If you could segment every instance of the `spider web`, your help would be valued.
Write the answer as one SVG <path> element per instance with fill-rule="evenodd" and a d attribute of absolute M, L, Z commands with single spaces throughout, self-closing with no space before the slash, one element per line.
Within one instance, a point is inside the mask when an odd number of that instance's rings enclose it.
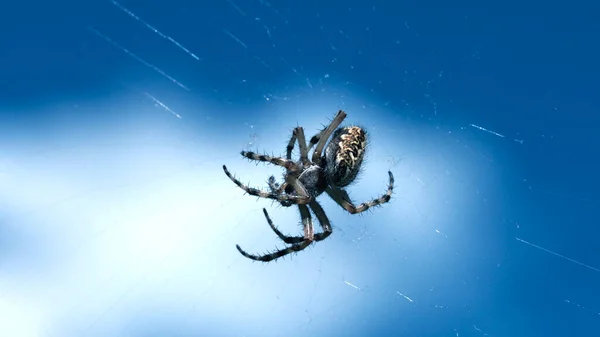
<path fill-rule="evenodd" d="M 444 66 L 425 66 L 406 55 L 407 69 L 377 50 L 386 42 L 396 46 L 421 40 L 428 30 L 407 18 L 399 33 L 386 32 L 377 24 L 385 10 L 340 4 L 336 13 L 316 7 L 260 2 L 250 5 L 228 0 L 210 8 L 159 4 L 136 5 L 107 0 L 76 26 L 81 35 L 63 35 L 71 46 L 83 43 L 81 72 L 102 86 L 93 96 L 76 96 L 3 114 L 0 131 L 3 148 L 0 165 L 0 336 L 181 336 L 372 335 L 467 336 L 546 335 L 545 331 L 564 331 L 564 325 L 546 326 L 537 318 L 523 319 L 536 313 L 545 318 L 557 311 L 584 332 L 599 322 L 600 308 L 593 300 L 600 271 L 594 241 L 583 233 L 592 227 L 582 223 L 573 231 L 564 230 L 565 215 L 552 208 L 571 207 L 588 218 L 599 202 L 588 190 L 548 184 L 539 168 L 520 164 L 526 157 L 575 144 L 556 129 L 534 129 L 460 112 L 441 91 L 447 74 Z M 384 194 L 390 169 L 396 181 L 392 202 L 356 217 L 348 214 L 325 196 L 318 198 L 332 223 L 334 235 L 298 254 L 270 264 L 253 263 L 236 252 L 235 243 L 254 254 L 284 247 L 263 219 L 263 206 L 283 233 L 301 233 L 297 208 L 281 208 L 272 202 L 245 195 L 221 172 L 223 163 L 244 183 L 265 189 L 268 176 L 281 177 L 281 168 L 245 161 L 238 153 L 243 149 L 283 156 L 292 128 L 301 124 L 309 137 L 324 126 L 339 108 L 348 111 L 347 124 L 360 124 L 368 130 L 371 144 L 359 180 L 347 190 L 356 203 Z M 477 47 L 468 46 L 468 63 L 482 58 Z M 543 280 L 560 280 L 546 284 L 547 289 L 538 289 Z M 304 28 L 311 34 L 310 42 L 302 38 Z M 359 73 L 372 72 L 367 82 Z M 352 24 L 334 21 L 337 16 Z M 387 72 L 398 76 L 393 83 Z"/>

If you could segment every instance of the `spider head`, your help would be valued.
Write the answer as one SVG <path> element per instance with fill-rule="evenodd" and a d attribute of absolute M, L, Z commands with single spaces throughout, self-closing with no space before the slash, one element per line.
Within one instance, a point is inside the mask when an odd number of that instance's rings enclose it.
<path fill-rule="evenodd" d="M 360 170 L 363 161 L 367 143 L 367 136 L 366 132 L 363 128 L 356 126 L 350 126 L 348 127 L 340 127 L 334 132 L 325 152 L 325 172 L 329 179 L 330 183 L 338 187 L 346 187 L 354 181 Z"/>

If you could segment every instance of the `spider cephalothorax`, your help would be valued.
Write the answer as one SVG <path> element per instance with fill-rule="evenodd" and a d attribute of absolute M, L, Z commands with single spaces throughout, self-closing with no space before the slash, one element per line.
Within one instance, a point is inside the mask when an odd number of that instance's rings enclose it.
<path fill-rule="evenodd" d="M 269 191 L 264 191 L 244 185 L 230 173 L 224 164 L 223 168 L 227 176 L 237 185 L 251 195 L 277 200 L 281 205 L 288 207 L 294 204 L 298 206 L 304 229 L 304 236 L 289 237 L 281 233 L 274 225 L 265 208 L 263 211 L 270 227 L 289 247 L 261 256 L 249 254 L 236 245 L 241 254 L 248 258 L 267 262 L 285 255 L 305 249 L 314 241 L 321 241 L 330 235 L 332 230 L 329 220 L 316 198 L 324 192 L 348 212 L 352 214 L 361 213 L 372 207 L 388 202 L 392 196 L 394 179 L 392 173 L 388 171 L 389 183 L 387 192 L 377 199 L 355 206 L 344 189 L 354 181 L 360 171 L 367 145 L 367 132 L 359 126 L 338 127 L 347 115 L 341 110 L 326 128 L 313 137 L 307 146 L 303 128 L 296 127 L 288 144 L 286 158 L 268 156 L 245 151 L 241 152 L 242 156 L 254 160 L 266 162 L 286 168 L 283 184 L 277 184 L 273 175 L 268 179 Z M 315 234 L 309 207 L 320 222 L 323 232 Z M 296 141 L 298 142 L 300 157 L 298 161 L 292 161 L 291 156 Z M 315 146 L 311 161 L 308 157 L 308 152 Z M 325 144 L 331 135 L 331 139 L 325 148 Z"/>

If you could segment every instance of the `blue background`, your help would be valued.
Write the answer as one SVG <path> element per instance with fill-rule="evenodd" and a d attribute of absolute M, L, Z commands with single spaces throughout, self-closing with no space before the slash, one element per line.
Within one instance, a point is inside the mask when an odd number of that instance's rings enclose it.
<path fill-rule="evenodd" d="M 6 4 L 0 31 L 0 336 L 367 336 L 600 336 L 599 147 L 600 22 L 594 16 L 599 8 L 576 0 L 566 7 L 536 2 L 485 4 L 464 2 L 314 1 L 145 1 L 40 1 Z M 252 263 L 236 253 L 235 243 L 254 253 L 281 247 L 262 216 L 261 207 L 267 207 L 274 221 L 288 232 L 300 231 L 297 212 L 245 195 L 221 173 L 224 163 L 245 182 L 264 188 L 267 176 L 281 172 L 275 167 L 249 164 L 237 154 L 243 148 L 281 154 L 293 127 L 303 125 L 309 137 L 340 109 L 348 111 L 348 122 L 365 126 L 370 133 L 370 153 L 360 180 L 349 191 L 357 203 L 384 192 L 389 168 L 397 178 L 393 202 L 362 216 L 350 216 L 325 197 L 319 198 L 334 226 L 334 235 L 290 259 L 268 264 Z"/>

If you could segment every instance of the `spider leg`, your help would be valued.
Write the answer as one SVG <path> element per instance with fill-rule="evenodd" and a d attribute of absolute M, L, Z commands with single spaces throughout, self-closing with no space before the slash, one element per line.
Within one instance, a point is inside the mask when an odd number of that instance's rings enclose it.
<path fill-rule="evenodd" d="M 313 199 L 308 193 L 305 187 L 300 183 L 298 179 L 292 176 L 288 176 L 283 184 L 279 185 L 275 180 L 274 176 L 270 176 L 267 182 L 271 191 L 273 194 L 290 196 L 292 198 L 296 197 L 285 192 L 287 187 L 290 186 L 295 190 L 297 195 L 306 198 L 310 198 L 309 201 Z M 282 198 L 284 200 L 279 200 L 282 206 L 287 207 L 291 206 L 293 204 L 306 204 L 309 202 L 294 202 L 294 200 L 289 200 Z"/>
<path fill-rule="evenodd" d="M 315 200 L 314 200 L 309 203 L 310 210 L 311 209 L 317 218 L 323 231 L 322 233 L 318 233 L 314 235 L 314 241 L 317 242 L 323 240 L 332 234 L 332 228 L 329 220 L 320 204 Z"/>
<path fill-rule="evenodd" d="M 284 184 L 285 185 L 287 184 L 292 186 L 298 196 L 302 196 L 310 199 L 309 201 L 313 199 L 313 198 L 309 196 L 308 192 L 304 186 L 303 185 L 298 179 L 298 178 L 288 175 Z M 305 204 L 309 202 L 304 203 Z M 286 194 L 288 193 L 283 193 Z"/>
<path fill-rule="evenodd" d="M 309 246 L 313 242 L 307 240 L 297 244 L 295 244 L 288 247 L 268 254 L 262 255 L 254 255 L 246 252 L 238 245 L 235 246 L 241 254 L 247 258 L 257 261 L 269 262 L 294 252 L 297 252 L 302 250 Z"/>
<path fill-rule="evenodd" d="M 271 163 L 271 164 L 283 167 L 288 170 L 298 170 L 299 168 L 297 164 L 292 160 L 279 157 L 270 156 L 265 154 L 258 154 L 254 152 L 248 151 L 241 151 L 241 155 L 251 160 Z"/>
<path fill-rule="evenodd" d="M 314 239 L 314 229 L 312 221 L 312 218 L 309 209 L 306 205 L 298 205 L 300 213 L 304 231 L 304 239 L 312 242 Z"/>
<path fill-rule="evenodd" d="M 291 160 L 292 154 L 293 149 L 297 138 L 295 130 L 292 133 L 292 135 L 288 144 L 286 148 L 286 159 Z"/>
<path fill-rule="evenodd" d="M 305 204 L 309 203 L 313 199 L 308 194 L 300 195 L 291 195 L 284 193 L 277 193 L 269 192 L 261 190 L 247 186 L 240 181 L 231 174 L 227 169 L 225 165 L 223 165 L 223 169 L 226 175 L 239 187 L 251 195 L 260 197 L 265 198 L 276 200 L 283 203 Z"/>
<path fill-rule="evenodd" d="M 298 205 L 299 207 L 304 227 L 304 237 L 301 242 L 295 243 L 288 247 L 265 255 L 254 255 L 246 252 L 238 245 L 235 246 L 242 255 L 250 259 L 259 261 L 268 262 L 279 258 L 294 252 L 297 252 L 302 250 L 309 246 L 313 241 L 314 237 L 314 230 L 309 209 L 306 205 Z M 285 237 L 280 231 L 275 228 L 267 214 L 266 210 L 263 210 L 269 223 L 276 233 L 281 237 Z"/>
<path fill-rule="evenodd" d="M 342 189 L 334 187 L 328 187 L 325 192 L 339 205 L 347 211 L 352 214 L 356 214 L 361 213 L 375 206 L 383 204 L 389 202 L 389 201 L 393 192 L 394 179 L 393 174 L 388 170 L 389 178 L 389 183 L 388 187 L 387 192 L 378 198 L 361 204 L 357 206 L 354 206 L 347 193 L 347 192 Z"/>
<path fill-rule="evenodd" d="M 294 133 L 297 139 L 298 145 L 299 143 L 300 156 L 300 160 L 303 164 L 307 166 L 311 164 L 311 163 L 308 158 L 308 150 L 305 137 L 304 131 L 302 127 L 298 127 L 294 129 Z"/>
<path fill-rule="evenodd" d="M 271 228 L 281 240 L 288 244 L 296 244 L 301 242 L 305 240 L 306 239 L 302 236 L 288 236 L 284 234 L 276 227 L 271 219 L 268 214 L 267 210 L 263 207 L 263 212 L 266 218 L 268 223 Z"/>
<path fill-rule="evenodd" d="M 304 165 L 308 166 L 312 163 L 308 159 L 308 150 L 305 137 L 304 131 L 302 127 L 296 127 L 293 131 L 293 133 L 291 138 L 286 149 L 287 151 L 286 158 L 288 161 L 292 161 L 291 157 L 294 146 L 296 141 L 298 142 L 300 150 L 300 160 Z M 298 195 L 308 195 L 306 190 L 295 178 L 291 178 L 285 182 L 277 189 L 279 193 L 283 193 L 287 185 L 291 185 L 294 189 Z M 282 206 L 287 207 L 291 205 L 291 203 L 281 202 Z M 290 169 L 287 169 L 289 174 Z M 271 181 L 271 178 L 268 179 Z"/>
<path fill-rule="evenodd" d="M 299 205 L 301 215 L 305 229 L 305 236 L 286 236 L 275 226 L 269 216 L 267 211 L 263 207 L 263 212 L 271 229 L 275 232 L 280 239 L 291 246 L 281 250 L 276 251 L 272 253 L 264 255 L 256 255 L 250 254 L 245 251 L 238 245 L 235 246 L 242 255 L 253 260 L 268 262 L 284 256 L 293 252 L 297 252 L 302 250 L 309 246 L 312 242 L 316 242 L 326 239 L 332 232 L 332 227 L 323 209 L 317 201 L 312 201 L 309 205 L 311 209 L 316 216 L 324 232 L 314 234 L 312 222 L 309 212 L 305 205 Z M 311 232 L 313 233 L 313 240 L 306 239 L 306 234 Z"/>
<path fill-rule="evenodd" d="M 308 159 L 308 148 L 306 142 L 304 131 L 302 127 L 296 127 L 293 131 L 292 135 L 288 144 L 286 148 L 286 159 L 292 161 L 292 153 L 296 141 L 298 142 L 300 150 L 300 160 L 304 165 L 308 165 L 311 163 Z"/>
<path fill-rule="evenodd" d="M 313 153 L 312 160 L 314 163 L 318 163 L 321 156 L 327 140 L 342 122 L 345 118 L 346 114 L 343 110 L 339 110 L 336 116 L 326 128 L 316 135 L 311 138 L 310 143 L 309 149 L 316 144 L 316 147 Z"/>
<path fill-rule="evenodd" d="M 273 193 L 288 194 L 283 192 L 289 184 L 292 186 L 298 196 L 303 196 L 313 199 L 309 195 L 305 187 L 301 184 L 297 178 L 289 173 L 301 169 L 296 163 L 291 160 L 291 152 L 294 146 L 294 143 L 297 139 L 300 150 L 300 159 L 304 165 L 310 165 L 311 163 L 308 159 L 308 152 L 304 132 L 302 127 L 296 127 L 291 138 L 287 148 L 288 152 L 287 155 L 287 159 L 275 158 L 279 160 L 285 160 L 292 165 L 290 168 L 283 166 L 287 169 L 286 180 L 282 185 L 274 189 L 278 191 Z M 268 181 L 271 191 L 276 184 L 273 176 L 271 176 Z M 291 202 L 281 201 L 282 206 L 287 207 L 291 205 Z M 308 202 L 304 202 L 301 204 L 305 204 Z M 243 156 L 244 152 L 242 152 Z"/>
<path fill-rule="evenodd" d="M 314 201 L 309 204 L 309 206 L 315 215 L 316 215 L 321 227 L 323 231 L 322 233 L 315 233 L 313 241 L 317 242 L 325 239 L 332 233 L 332 229 L 329 221 L 324 211 L 318 202 Z M 288 244 L 294 244 L 299 243 L 305 240 L 305 237 L 301 236 L 289 236 L 284 234 L 276 227 L 271 219 L 268 214 L 267 210 L 263 208 L 263 212 L 266 218 L 268 223 L 271 228 L 281 240 Z"/>
<path fill-rule="evenodd" d="M 310 151 L 319 141 L 324 135 L 329 125 L 325 127 L 323 124 L 324 128 L 311 138 L 308 144 L 308 150 Z M 330 122 L 330 124 L 334 122 L 336 117 L 337 118 L 340 114 L 340 112 L 345 113 L 343 110 L 339 110 L 335 117 L 333 118 L 335 119 Z M 340 118 L 343 120 L 345 118 L 345 114 L 344 116 Z M 326 139 L 328 138 L 327 136 Z"/>

